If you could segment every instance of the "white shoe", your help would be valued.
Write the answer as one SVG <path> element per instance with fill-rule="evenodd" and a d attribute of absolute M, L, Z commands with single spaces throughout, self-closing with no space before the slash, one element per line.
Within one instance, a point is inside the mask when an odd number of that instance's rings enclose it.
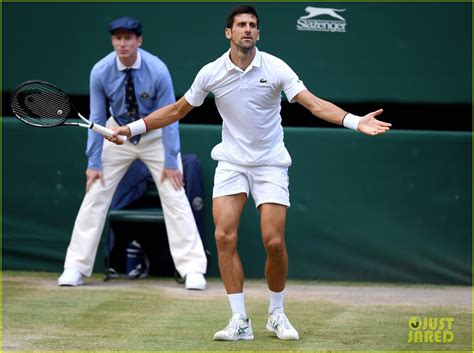
<path fill-rule="evenodd" d="M 185 282 L 185 288 L 189 290 L 204 290 L 206 287 L 206 281 L 203 274 L 201 273 L 196 272 L 192 272 L 187 274 L 186 273 Z"/>
<path fill-rule="evenodd" d="M 78 270 L 74 269 L 64 269 L 64 271 L 60 277 L 58 279 L 58 285 L 61 286 L 72 286 L 74 287 L 83 285 L 83 277 L 81 273 Z"/>
<path fill-rule="evenodd" d="M 298 340 L 299 338 L 298 332 L 295 329 L 291 324 L 286 316 L 283 311 L 277 310 L 270 315 L 269 314 L 268 320 L 266 326 L 267 330 L 271 331 L 271 332 L 275 333 L 278 338 L 284 340 Z"/>
<path fill-rule="evenodd" d="M 248 340 L 252 340 L 254 337 L 252 332 L 251 323 L 250 319 L 242 319 L 240 315 L 237 313 L 232 316 L 229 323 L 225 329 L 217 332 L 214 335 L 213 340 L 220 341 L 227 341 Z"/>

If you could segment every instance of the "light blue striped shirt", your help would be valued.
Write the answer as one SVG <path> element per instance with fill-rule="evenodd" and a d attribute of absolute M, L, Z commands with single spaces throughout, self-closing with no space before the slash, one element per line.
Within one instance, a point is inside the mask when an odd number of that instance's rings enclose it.
<path fill-rule="evenodd" d="M 127 110 L 125 104 L 125 72 L 119 69 L 116 52 L 112 52 L 101 60 L 93 67 L 90 77 L 90 121 L 104 126 L 110 115 L 117 117 L 122 123 L 127 117 Z M 139 48 L 139 59 L 133 67 L 140 66 L 132 71 L 140 118 L 142 118 L 157 109 L 175 102 L 175 97 L 171 77 L 165 64 L 157 57 Z M 162 129 L 165 159 L 164 164 L 166 168 L 178 168 L 178 162 L 177 157 L 180 151 L 179 123 L 177 122 Z M 88 160 L 88 169 L 102 170 L 102 149 L 104 140 L 102 136 L 89 130 L 86 153 Z M 107 102 L 110 106 L 110 112 L 107 112 Z"/>

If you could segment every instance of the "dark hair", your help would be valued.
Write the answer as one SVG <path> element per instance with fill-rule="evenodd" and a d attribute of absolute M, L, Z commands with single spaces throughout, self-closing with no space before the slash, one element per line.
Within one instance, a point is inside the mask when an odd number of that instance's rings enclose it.
<path fill-rule="evenodd" d="M 226 28 L 232 28 L 234 21 L 235 16 L 242 14 L 250 14 L 255 16 L 257 20 L 257 28 L 259 28 L 259 19 L 256 11 L 255 8 L 249 5 L 243 5 L 237 7 L 233 9 L 229 15 L 227 16 L 226 23 Z"/>

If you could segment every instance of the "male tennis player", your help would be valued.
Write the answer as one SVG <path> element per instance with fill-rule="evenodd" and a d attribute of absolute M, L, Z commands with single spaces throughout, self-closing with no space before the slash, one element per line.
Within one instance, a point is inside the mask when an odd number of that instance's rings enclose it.
<path fill-rule="evenodd" d="M 243 290 L 244 275 L 236 244 L 240 216 L 250 191 L 260 212 L 262 238 L 267 255 L 265 274 L 269 289 L 270 301 L 266 328 L 281 339 L 297 340 L 300 336 L 287 318 L 283 309 L 284 292 L 288 266 L 288 258 L 284 237 L 286 211 L 289 206 L 288 169 L 291 164 L 291 158 L 284 145 L 280 114 L 281 92 L 285 92 L 289 102 L 298 102 L 316 116 L 332 123 L 350 128 L 369 135 L 376 135 L 388 131 L 391 124 L 380 121 L 374 118 L 382 113 L 381 109 L 361 117 L 346 112 L 335 105 L 313 95 L 285 62 L 256 48 L 259 37 L 259 21 L 255 8 L 248 6 L 242 6 L 233 10 L 228 17 L 225 35 L 230 42 L 230 50 L 200 70 L 191 87 L 182 98 L 175 103 L 154 112 L 142 119 L 114 130 L 116 134 L 132 136 L 162 127 L 181 119 L 194 107 L 200 106 L 209 92 L 214 94 L 217 107 L 223 120 L 222 142 L 213 148 L 211 157 L 219 162 L 215 173 L 213 195 L 213 211 L 219 268 L 232 310 L 232 316 L 227 328 L 214 334 L 214 340 L 253 340 L 251 324 L 245 309 Z M 116 137 L 111 137 L 112 142 L 122 144 Z"/>
<path fill-rule="evenodd" d="M 79 286 L 83 284 L 83 277 L 91 275 L 107 213 L 117 186 L 134 160 L 141 159 L 149 169 L 157 186 L 163 210 L 171 254 L 177 271 L 185 280 L 185 289 L 202 290 L 206 287 L 205 273 L 207 268 L 207 260 L 195 220 L 183 187 L 180 150 L 179 127 L 176 123 L 166 128 L 142 135 L 140 139 L 129 140 L 122 147 L 107 143 L 96 133 L 89 132 L 87 145 L 88 167 L 86 171 L 86 193 L 75 222 L 64 265 L 64 271 L 57 281 L 59 286 Z M 121 17 L 111 22 L 108 27 L 114 50 L 94 65 L 90 77 L 90 120 L 101 125 L 115 126 L 124 125 L 147 115 L 157 109 L 176 101 L 170 75 L 166 66 L 158 57 L 140 48 L 143 41 L 141 22 L 132 17 Z M 109 120 L 109 114 L 113 115 Z"/>

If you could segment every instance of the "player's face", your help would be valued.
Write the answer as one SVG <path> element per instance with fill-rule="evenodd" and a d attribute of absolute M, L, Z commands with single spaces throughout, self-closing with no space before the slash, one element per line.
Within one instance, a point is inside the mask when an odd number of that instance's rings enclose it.
<path fill-rule="evenodd" d="M 141 46 L 142 42 L 142 37 L 138 36 L 134 33 L 129 31 L 123 30 L 116 30 L 112 36 L 112 44 L 116 53 L 120 60 L 124 65 L 128 66 L 132 65 L 135 61 L 137 57 L 137 49 Z"/>
<path fill-rule="evenodd" d="M 231 45 L 239 48 L 248 50 L 254 48 L 259 38 L 259 31 L 257 27 L 257 21 L 256 17 L 250 14 L 241 14 L 235 16 L 232 28 L 226 28 L 226 37 L 231 41 Z"/>

